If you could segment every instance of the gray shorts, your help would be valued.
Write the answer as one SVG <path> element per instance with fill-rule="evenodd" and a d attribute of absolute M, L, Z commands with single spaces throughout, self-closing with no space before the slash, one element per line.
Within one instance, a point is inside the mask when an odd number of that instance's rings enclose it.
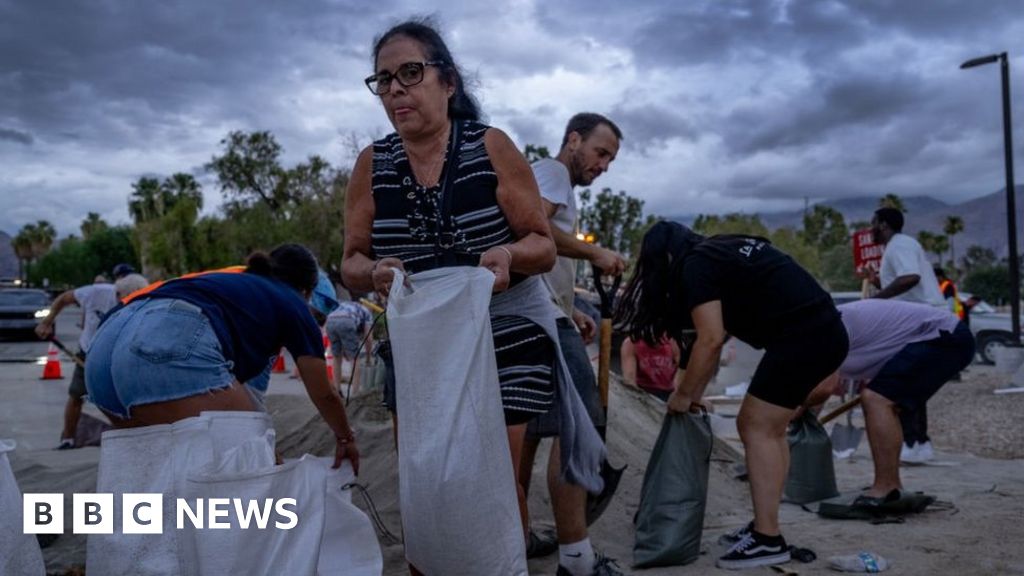
<path fill-rule="evenodd" d="M 569 318 L 559 318 L 557 323 L 559 343 L 575 388 L 580 396 L 595 427 L 605 426 L 604 411 L 600 403 L 599 391 L 594 370 L 582 338 Z M 558 436 L 560 421 L 557 405 L 550 410 L 531 421 L 527 428 L 526 437 L 534 439 Z"/>
<path fill-rule="evenodd" d="M 82 365 L 75 361 L 72 376 L 68 391 L 69 396 L 76 399 L 82 399 L 87 393 L 85 383 L 85 371 Z M 79 352 L 75 355 L 84 362 L 85 360 L 85 353 Z"/>

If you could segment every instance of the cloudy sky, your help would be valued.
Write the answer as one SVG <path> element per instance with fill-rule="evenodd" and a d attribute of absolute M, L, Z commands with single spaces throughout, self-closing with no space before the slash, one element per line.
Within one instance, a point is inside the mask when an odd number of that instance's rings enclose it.
<path fill-rule="evenodd" d="M 185 171 L 200 176 L 211 211 L 220 203 L 220 192 L 201 166 L 219 151 L 218 142 L 231 130 L 271 130 L 283 146 L 288 165 L 318 153 L 336 165 L 349 166 L 352 136 L 365 143 L 390 131 L 385 114 L 361 81 L 371 71 L 370 48 L 375 35 L 410 15 L 435 14 L 457 60 L 476 80 L 478 96 L 490 123 L 507 131 L 515 141 L 557 147 L 565 121 L 576 111 L 604 112 L 620 124 L 626 138 L 618 159 L 594 186 L 622 189 L 645 200 L 648 211 L 665 215 L 786 209 L 824 198 L 927 194 L 951 203 L 990 193 L 1004 186 L 998 66 L 958 70 L 965 59 L 1002 51 L 1010 53 L 1017 125 L 1024 119 L 1024 48 L 1024 10 L 1019 2 L 996 0 L 722 0 L 649 2 L 612 0 L 458 0 L 427 4 L 393 0 L 291 0 L 189 0 L 154 2 L 123 0 L 0 0 L 0 229 L 13 234 L 25 223 L 48 218 L 63 235 L 74 232 L 87 211 L 97 211 L 110 222 L 127 222 L 127 198 L 137 177 Z"/>

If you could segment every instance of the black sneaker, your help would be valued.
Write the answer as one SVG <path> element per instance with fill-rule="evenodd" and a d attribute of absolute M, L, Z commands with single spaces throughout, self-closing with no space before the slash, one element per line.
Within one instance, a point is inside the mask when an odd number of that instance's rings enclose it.
<path fill-rule="evenodd" d="M 752 530 L 730 548 L 728 552 L 717 560 L 717 567 L 731 570 L 778 564 L 790 561 L 791 557 L 788 546 L 782 536 L 767 536 Z"/>
<path fill-rule="evenodd" d="M 747 525 L 720 536 L 717 542 L 721 545 L 731 546 L 737 543 L 753 530 L 754 521 L 750 521 Z"/>
<path fill-rule="evenodd" d="M 64 438 L 66 439 L 61 439 L 60 444 L 53 450 L 66 450 L 75 448 L 75 443 L 73 438 Z"/>
<path fill-rule="evenodd" d="M 552 531 L 548 530 L 538 533 L 531 529 L 529 532 L 529 540 L 527 546 L 526 554 L 528 559 L 544 557 L 553 554 L 558 548 L 558 544 L 557 539 Z"/>
<path fill-rule="evenodd" d="M 600 554 L 596 554 L 592 576 L 625 576 L 618 567 L 615 560 Z M 559 565 L 555 576 L 573 576 L 568 570 Z"/>

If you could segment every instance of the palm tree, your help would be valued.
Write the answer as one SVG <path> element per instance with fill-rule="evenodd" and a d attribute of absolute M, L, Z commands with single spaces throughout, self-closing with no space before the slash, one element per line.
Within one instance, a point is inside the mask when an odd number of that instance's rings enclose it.
<path fill-rule="evenodd" d="M 166 212 L 175 204 L 182 200 L 191 200 L 195 205 L 197 211 L 202 209 L 203 199 L 201 186 L 191 174 L 181 173 L 176 173 L 164 180 L 160 187 L 165 204 L 164 208 Z"/>
<path fill-rule="evenodd" d="M 954 236 L 964 230 L 964 222 L 962 218 L 954 215 L 946 216 L 943 228 L 943 230 L 949 239 L 949 243 L 952 267 L 950 276 L 955 279 L 959 278 L 956 266 L 956 261 L 954 240 Z"/>
<path fill-rule="evenodd" d="M 107 229 L 108 225 L 100 216 L 98 213 L 92 212 L 88 212 L 87 217 L 81 222 L 80 229 L 84 240 L 88 240 L 92 236 Z"/>
<path fill-rule="evenodd" d="M 880 199 L 879 204 L 879 208 L 894 208 L 902 212 L 906 213 L 907 211 L 901 198 L 897 195 L 893 193 L 889 193 Z"/>
<path fill-rule="evenodd" d="M 45 220 L 40 220 L 36 222 L 31 238 L 33 257 L 37 259 L 48 253 L 53 244 L 56 237 L 56 231 L 52 224 Z"/>
<path fill-rule="evenodd" d="M 21 231 L 12 239 L 12 246 L 18 259 L 19 267 L 19 277 L 24 284 L 27 280 L 28 265 L 32 257 L 32 251 L 31 232 L 30 227 L 34 229 L 34 225 L 29 224 L 23 227 Z"/>
<path fill-rule="evenodd" d="M 129 212 L 136 225 L 150 221 L 162 215 L 163 211 L 163 204 L 159 181 L 154 178 L 142 177 L 132 185 L 133 191 L 129 200 Z"/>

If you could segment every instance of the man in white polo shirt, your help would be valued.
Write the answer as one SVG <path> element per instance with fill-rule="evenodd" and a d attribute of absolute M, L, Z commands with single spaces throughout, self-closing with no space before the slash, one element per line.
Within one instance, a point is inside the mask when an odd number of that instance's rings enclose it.
<path fill-rule="evenodd" d="M 886 207 L 876 210 L 872 222 L 873 241 L 885 245 L 879 276 L 874 278 L 876 286 L 882 289 L 873 297 L 884 299 L 893 299 L 930 305 L 939 308 L 946 308 L 946 304 L 933 270 L 933 265 L 929 262 L 921 245 L 913 238 L 902 233 L 904 218 L 901 210 Z M 927 411 L 922 403 L 919 408 L 905 408 L 899 413 L 904 435 L 904 443 L 900 459 L 909 463 L 923 463 L 933 458 L 933 449 L 927 433 Z"/>

